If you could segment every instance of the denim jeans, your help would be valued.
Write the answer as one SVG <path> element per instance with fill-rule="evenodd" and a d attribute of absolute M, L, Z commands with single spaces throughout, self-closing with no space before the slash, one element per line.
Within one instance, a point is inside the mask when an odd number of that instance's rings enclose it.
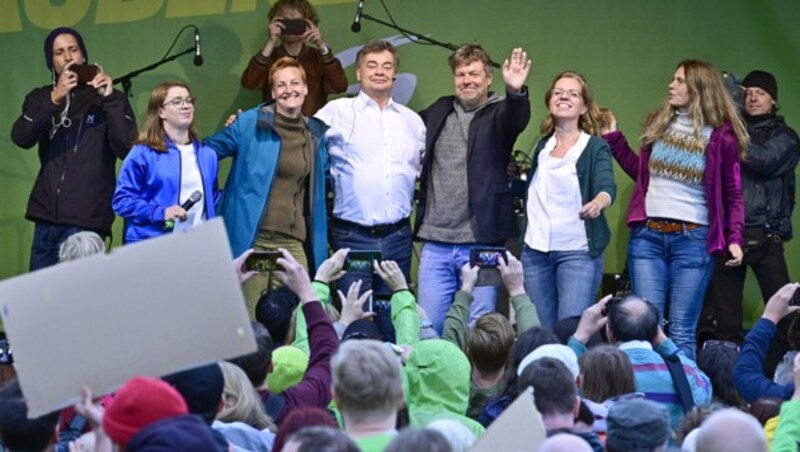
<path fill-rule="evenodd" d="M 448 310 L 453 303 L 455 292 L 459 290 L 461 285 L 461 267 L 470 261 L 470 249 L 474 247 L 485 246 L 480 244 L 451 244 L 426 241 L 423 246 L 420 261 L 418 277 L 419 281 L 418 302 L 424 309 L 438 334 L 441 335 Z M 495 310 L 498 291 L 498 286 L 480 286 L 473 289 L 473 301 L 471 305 L 469 322 L 470 326 L 480 315 Z"/>
<path fill-rule="evenodd" d="M 349 248 L 353 250 L 381 250 L 383 260 L 392 260 L 397 263 L 410 284 L 410 273 L 412 249 L 411 227 L 409 222 L 397 230 L 384 236 L 377 236 L 365 233 L 361 230 L 339 223 L 333 223 L 331 227 L 330 242 L 334 252 L 343 248 Z M 392 292 L 379 276 L 373 272 L 350 271 L 337 281 L 337 288 L 346 294 L 351 284 L 358 280 L 362 280 L 361 293 L 373 289 L 373 298 L 387 300 L 391 298 Z M 331 295 L 336 298 L 336 293 Z"/>
<path fill-rule="evenodd" d="M 561 251 L 541 252 L 525 246 L 521 255 L 525 280 L 525 290 L 535 304 L 542 327 L 552 330 L 558 321 L 567 317 L 580 316 L 584 310 L 594 303 L 603 272 L 603 253 L 593 259 L 587 251 Z"/>
<path fill-rule="evenodd" d="M 55 265 L 59 262 L 59 250 L 62 243 L 71 235 L 78 232 L 85 231 L 86 229 L 70 225 L 39 221 L 35 223 L 33 240 L 31 248 L 29 270 L 34 271 L 43 268 Z"/>
<path fill-rule="evenodd" d="M 667 334 L 691 359 L 695 359 L 696 343 L 696 330 L 706 291 L 714 266 L 714 258 L 707 251 L 706 245 L 708 228 L 704 226 L 671 233 L 661 233 L 642 225 L 632 228 L 628 249 L 628 263 L 633 293 L 647 299 L 657 307 L 662 318 L 667 321 Z"/>

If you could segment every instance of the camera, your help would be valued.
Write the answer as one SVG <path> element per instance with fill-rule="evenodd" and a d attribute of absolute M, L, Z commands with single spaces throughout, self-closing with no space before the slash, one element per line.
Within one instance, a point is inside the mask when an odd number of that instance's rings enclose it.
<path fill-rule="evenodd" d="M 615 296 L 610 299 L 606 304 L 600 313 L 604 316 L 608 316 L 609 312 L 617 306 L 624 298 L 625 297 L 619 297 Z"/>
<path fill-rule="evenodd" d="M 473 267 L 477 266 L 481 268 L 496 268 L 499 264 L 500 259 L 507 264 L 506 249 L 502 247 L 476 247 L 470 249 L 470 266 Z"/>
<path fill-rule="evenodd" d="M 276 262 L 278 258 L 282 257 L 281 253 L 277 251 L 267 251 L 263 252 L 254 252 L 245 260 L 245 268 L 247 271 L 270 272 L 276 269 Z"/>

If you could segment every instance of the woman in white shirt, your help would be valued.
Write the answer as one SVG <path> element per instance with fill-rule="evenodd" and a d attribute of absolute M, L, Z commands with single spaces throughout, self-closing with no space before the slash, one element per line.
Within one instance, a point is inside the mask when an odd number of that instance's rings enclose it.
<path fill-rule="evenodd" d="M 595 105 L 591 91 L 581 74 L 566 70 L 556 77 L 545 97 L 549 113 L 540 128 L 543 137 L 534 149 L 525 203 L 527 224 L 524 233 L 524 244 L 522 254 L 526 291 L 533 300 L 543 327 L 551 330 L 559 319 L 580 315 L 593 302 L 602 276 L 604 251 L 610 240 L 610 231 L 602 212 L 613 202 L 616 190 L 609 147 L 603 140 L 595 135 L 599 133 L 599 108 Z"/>

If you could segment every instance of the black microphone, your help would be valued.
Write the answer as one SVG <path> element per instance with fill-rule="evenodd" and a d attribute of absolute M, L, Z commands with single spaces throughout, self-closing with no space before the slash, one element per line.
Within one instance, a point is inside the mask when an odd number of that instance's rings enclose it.
<path fill-rule="evenodd" d="M 195 204 L 202 200 L 203 196 L 202 192 L 196 189 L 189 197 L 180 207 L 188 212 Z M 164 229 L 170 230 L 174 228 L 175 222 L 174 220 L 167 220 L 165 223 Z"/>
<path fill-rule="evenodd" d="M 361 19 L 363 14 L 364 0 L 359 0 L 354 20 L 351 26 L 351 32 L 357 33 L 361 31 Z"/>
<path fill-rule="evenodd" d="M 193 62 L 195 66 L 201 66 L 203 63 L 203 58 L 201 54 L 200 39 L 199 29 L 196 27 L 194 28 L 195 34 L 194 33 L 195 47 L 195 54 Z"/>

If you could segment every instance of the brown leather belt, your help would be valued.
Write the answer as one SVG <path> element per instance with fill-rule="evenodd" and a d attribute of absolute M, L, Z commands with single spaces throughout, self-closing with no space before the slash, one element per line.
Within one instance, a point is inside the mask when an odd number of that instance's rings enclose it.
<path fill-rule="evenodd" d="M 701 227 L 702 225 L 694 223 L 672 220 L 659 220 L 649 219 L 646 223 L 647 228 L 663 233 L 670 233 L 681 232 L 685 230 L 692 230 Z"/>

